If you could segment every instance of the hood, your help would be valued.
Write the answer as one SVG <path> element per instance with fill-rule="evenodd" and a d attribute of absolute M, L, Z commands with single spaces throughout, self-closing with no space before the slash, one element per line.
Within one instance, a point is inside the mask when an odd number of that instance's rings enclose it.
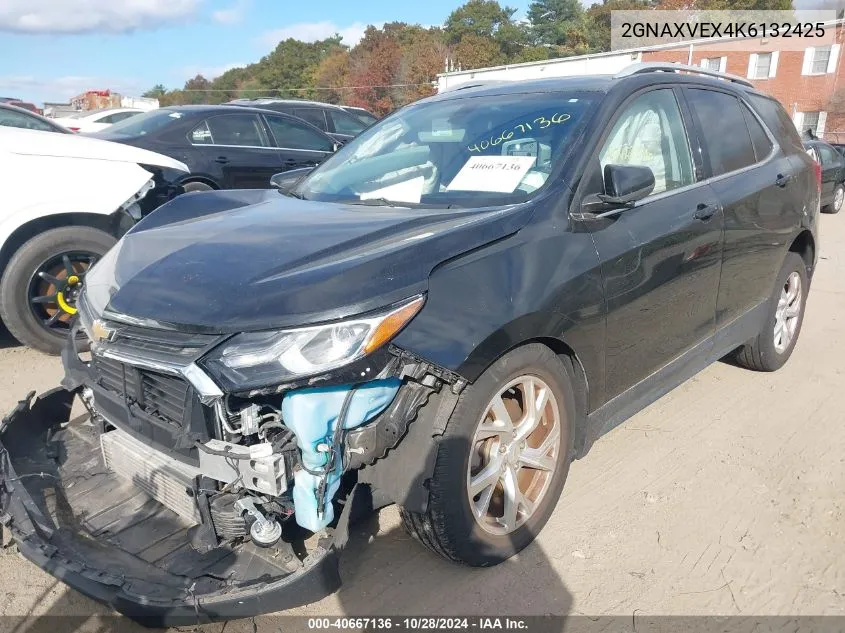
<path fill-rule="evenodd" d="M 104 309 L 138 320 L 220 332 L 248 331 L 306 324 L 360 314 L 425 291 L 431 270 L 446 260 L 517 231 L 529 220 L 533 208 L 529 203 L 497 210 L 432 210 L 336 204 L 286 198 L 274 190 L 203 192 L 180 196 L 138 223 L 86 277 L 86 293 L 90 306 L 100 314 Z"/>
<path fill-rule="evenodd" d="M 21 155 L 87 159 L 142 164 L 171 168 L 186 172 L 190 171 L 184 163 L 154 152 L 123 144 L 74 134 L 58 134 L 50 132 L 4 127 L 0 127 L 0 147 L 9 152 Z"/>

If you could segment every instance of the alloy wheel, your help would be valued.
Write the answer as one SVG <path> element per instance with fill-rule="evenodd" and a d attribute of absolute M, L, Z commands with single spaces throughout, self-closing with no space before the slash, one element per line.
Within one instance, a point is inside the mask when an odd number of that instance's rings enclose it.
<path fill-rule="evenodd" d="M 473 437 L 467 477 L 467 491 L 472 512 L 480 527 L 491 534 L 502 535 L 510 534 L 522 526 L 533 514 L 543 499 L 550 485 L 559 461 L 561 437 L 560 409 L 550 386 L 537 376 L 525 375 L 514 379 L 496 394 L 488 404 Z"/>
<path fill-rule="evenodd" d="M 793 271 L 788 277 L 782 289 L 776 310 L 774 330 L 774 346 L 777 353 L 782 354 L 788 349 L 794 338 L 799 323 L 800 313 L 803 298 L 801 277 L 798 272 Z"/>
<path fill-rule="evenodd" d="M 834 194 L 833 205 L 833 210 L 838 211 L 842 208 L 843 201 L 845 198 L 845 190 L 841 187 L 837 187 Z"/>
<path fill-rule="evenodd" d="M 77 312 L 76 304 L 86 273 L 97 260 L 99 256 L 89 252 L 75 251 L 56 255 L 43 262 L 32 275 L 28 288 L 28 301 L 33 312 L 45 329 L 60 334 L 69 331 L 71 319 Z"/>

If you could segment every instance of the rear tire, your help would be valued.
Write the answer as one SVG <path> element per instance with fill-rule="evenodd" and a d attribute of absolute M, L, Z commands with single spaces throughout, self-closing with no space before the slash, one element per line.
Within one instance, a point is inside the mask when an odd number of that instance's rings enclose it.
<path fill-rule="evenodd" d="M 32 280 L 44 263 L 67 253 L 89 253 L 96 258 L 102 257 L 117 241 L 115 237 L 103 231 L 89 227 L 69 226 L 49 230 L 35 236 L 19 247 L 10 260 L 0 282 L 0 317 L 12 336 L 21 343 L 49 354 L 59 354 L 67 338 L 67 329 L 47 328 L 31 303 L 30 290 Z"/>
<path fill-rule="evenodd" d="M 784 365 L 791 355 L 797 342 L 803 321 L 809 284 L 806 264 L 798 254 L 789 251 L 778 276 L 774 292 L 768 303 L 769 309 L 763 330 L 754 338 L 738 350 L 735 359 L 742 366 L 752 370 L 769 372 L 777 370 Z M 791 298 L 791 291 L 797 289 L 797 297 Z"/>
<path fill-rule="evenodd" d="M 840 183 L 836 187 L 834 191 L 832 200 L 830 204 L 825 206 L 823 209 L 824 213 L 834 214 L 838 213 L 841 209 L 845 200 L 845 185 Z"/>
<path fill-rule="evenodd" d="M 566 367 L 553 351 L 541 344 L 530 344 L 507 353 L 485 371 L 477 381 L 464 389 L 442 437 L 434 449 L 437 453 L 426 513 L 400 511 L 406 528 L 428 548 L 447 559 L 475 566 L 495 565 L 516 554 L 533 540 L 552 514 L 568 474 L 575 417 L 574 394 Z M 520 441 L 520 429 L 526 430 L 527 401 L 537 403 L 530 410 L 541 411 L 526 441 Z M 513 432 L 482 439 L 491 428 L 499 428 L 499 419 L 513 420 Z M 473 497 L 469 495 L 470 486 L 488 480 L 495 481 Z M 507 412 L 493 414 L 492 407 L 501 405 Z M 514 519 L 508 522 L 508 507 L 516 508 L 511 515 Z M 515 489 L 516 496 L 507 496 L 506 488 Z M 529 460 L 543 467 L 529 466 L 524 460 Z M 489 491 L 486 503 L 480 500 Z"/>

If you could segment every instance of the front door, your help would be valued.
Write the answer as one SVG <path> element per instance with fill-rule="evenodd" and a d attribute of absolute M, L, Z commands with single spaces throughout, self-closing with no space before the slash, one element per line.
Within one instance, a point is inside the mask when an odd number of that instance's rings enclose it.
<path fill-rule="evenodd" d="M 819 154 L 822 171 L 822 190 L 821 197 L 823 206 L 833 202 L 834 191 L 836 187 L 841 181 L 841 175 L 845 159 L 837 152 L 832 148 L 824 144 L 817 144 L 816 148 Z"/>
<path fill-rule="evenodd" d="M 690 118 L 682 115 L 678 93 L 670 88 L 660 88 L 637 96 L 623 105 L 593 162 L 593 173 L 586 182 L 599 193 L 603 186 L 602 175 L 607 164 L 649 166 L 655 177 L 654 191 L 632 208 L 621 210 L 612 222 L 592 232 L 601 263 L 607 313 L 606 330 L 606 396 L 611 398 L 633 386 L 696 345 L 709 340 L 714 331 L 716 300 L 719 286 L 722 240 L 722 214 L 717 200 L 707 184 L 698 182 L 689 142 Z"/>
<path fill-rule="evenodd" d="M 190 139 L 205 166 L 205 170 L 216 176 L 224 188 L 269 188 L 271 175 L 283 170 L 278 153 L 269 140 L 258 114 L 234 113 L 217 115 L 210 117 L 194 128 L 190 135 Z"/>

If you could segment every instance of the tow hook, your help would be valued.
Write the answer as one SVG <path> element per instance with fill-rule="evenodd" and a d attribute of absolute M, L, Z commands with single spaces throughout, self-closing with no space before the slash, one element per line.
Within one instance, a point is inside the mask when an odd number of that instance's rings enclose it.
<path fill-rule="evenodd" d="M 277 543 L 280 539 L 282 534 L 282 528 L 278 521 L 266 518 L 263 513 L 256 508 L 254 501 L 251 497 L 244 497 L 235 501 L 234 506 L 237 511 L 242 514 L 246 513 L 254 520 L 250 527 L 250 537 L 255 544 L 261 547 L 271 547 Z"/>

